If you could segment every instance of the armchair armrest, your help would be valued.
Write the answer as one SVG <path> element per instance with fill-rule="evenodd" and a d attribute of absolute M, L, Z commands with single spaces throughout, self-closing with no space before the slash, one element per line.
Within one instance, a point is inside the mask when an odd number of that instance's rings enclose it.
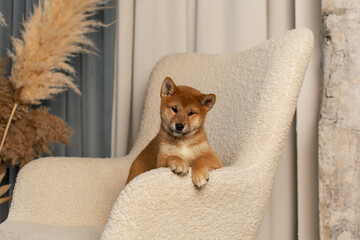
<path fill-rule="evenodd" d="M 210 180 L 206 186 L 199 190 L 195 188 L 191 180 L 190 174 L 184 177 L 179 176 L 164 168 L 150 171 L 139 176 L 127 185 L 120 194 L 113 208 L 101 239 L 105 240 L 124 239 L 255 239 L 264 214 L 266 205 L 271 189 L 272 180 L 274 171 L 270 174 L 259 174 L 259 166 L 253 165 L 242 169 L 238 167 L 226 167 L 210 172 Z"/>
<path fill-rule="evenodd" d="M 107 221 L 111 208 L 124 185 L 128 174 L 128 170 L 132 160 L 128 156 L 120 159 L 73 158 L 55 157 L 38 159 L 28 164 L 20 171 L 18 175 L 8 219 L 10 221 L 25 221 L 48 224 L 69 226 L 70 225 L 104 225 Z"/>

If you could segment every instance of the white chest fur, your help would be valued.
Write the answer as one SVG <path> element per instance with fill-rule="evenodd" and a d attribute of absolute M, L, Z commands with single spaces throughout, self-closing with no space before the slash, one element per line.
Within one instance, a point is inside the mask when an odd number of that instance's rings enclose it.
<path fill-rule="evenodd" d="M 160 151 L 164 154 L 168 155 L 169 156 L 177 156 L 181 158 L 191 164 L 194 159 L 202 153 L 209 149 L 209 144 L 205 141 L 198 144 L 193 145 L 189 145 L 185 143 L 182 143 L 177 145 L 165 143 L 161 143 L 160 146 Z"/>

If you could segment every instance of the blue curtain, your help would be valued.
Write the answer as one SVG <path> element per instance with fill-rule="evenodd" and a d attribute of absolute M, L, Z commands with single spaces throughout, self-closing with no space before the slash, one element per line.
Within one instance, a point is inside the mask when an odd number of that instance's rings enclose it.
<path fill-rule="evenodd" d="M 52 155 L 57 156 L 100 157 L 110 157 L 111 135 L 112 102 L 113 94 L 114 62 L 115 46 L 115 23 L 108 27 L 101 28 L 96 32 L 89 35 L 95 44 L 98 50 L 96 55 L 82 54 L 72 60 L 76 70 L 76 82 L 83 95 L 78 95 L 70 90 L 56 96 L 53 100 L 45 102 L 44 105 L 51 108 L 51 113 L 60 117 L 72 127 L 74 131 L 70 146 L 57 145 L 53 148 Z M 39 0 L 0 0 L 0 10 L 3 14 L 8 26 L 6 27 L 0 27 L 0 57 L 7 57 L 7 49 L 12 49 L 11 36 L 21 38 L 22 22 L 23 18 L 26 21 L 33 10 L 34 4 L 38 4 Z M 105 8 L 92 17 L 106 24 L 114 23 L 116 19 L 116 0 L 112 0 L 106 4 L 110 8 Z M 13 167 L 9 169 L 7 175 L 0 185 L 11 183 L 14 185 L 17 172 L 17 167 Z M 0 205 L 0 223 L 6 219 L 11 202 Z M 8 192 L 11 196 L 13 188 Z"/>

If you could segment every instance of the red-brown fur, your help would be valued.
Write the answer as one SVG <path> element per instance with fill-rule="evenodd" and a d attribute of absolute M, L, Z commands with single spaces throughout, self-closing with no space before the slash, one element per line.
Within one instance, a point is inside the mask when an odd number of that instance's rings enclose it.
<path fill-rule="evenodd" d="M 221 161 L 209 144 L 204 128 L 204 123 L 207 112 L 215 105 L 216 97 L 214 94 L 203 94 L 197 90 L 187 86 L 176 86 L 172 79 L 168 77 L 163 80 L 160 94 L 161 98 L 161 124 L 159 132 L 156 136 L 137 157 L 132 164 L 126 184 L 140 174 L 149 170 L 161 167 L 169 167 L 175 173 L 182 175 L 186 175 L 189 171 L 189 166 L 192 166 L 192 180 L 195 186 L 200 187 L 204 186 L 209 179 L 209 171 L 216 169 L 221 167 Z"/>

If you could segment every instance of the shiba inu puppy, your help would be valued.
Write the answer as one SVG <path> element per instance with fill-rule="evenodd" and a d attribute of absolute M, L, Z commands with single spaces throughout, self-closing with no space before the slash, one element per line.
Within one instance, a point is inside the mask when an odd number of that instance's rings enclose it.
<path fill-rule="evenodd" d="M 131 165 L 128 178 L 126 184 L 140 174 L 149 170 L 162 167 L 168 167 L 175 173 L 181 175 L 186 175 L 189 171 L 189 166 L 192 166 L 192 180 L 195 186 L 199 188 L 205 185 L 209 179 L 209 171 L 219 168 L 221 168 L 221 161 L 209 144 L 204 128 L 204 122 L 208 111 L 210 111 L 215 103 L 217 97 L 213 94 L 203 94 L 199 91 L 193 88 L 186 86 L 176 86 L 174 82 L 171 78 L 167 77 L 163 81 L 160 94 L 161 98 L 161 108 L 160 112 L 161 118 L 161 124 L 159 132 L 156 136 L 137 157 Z"/>

